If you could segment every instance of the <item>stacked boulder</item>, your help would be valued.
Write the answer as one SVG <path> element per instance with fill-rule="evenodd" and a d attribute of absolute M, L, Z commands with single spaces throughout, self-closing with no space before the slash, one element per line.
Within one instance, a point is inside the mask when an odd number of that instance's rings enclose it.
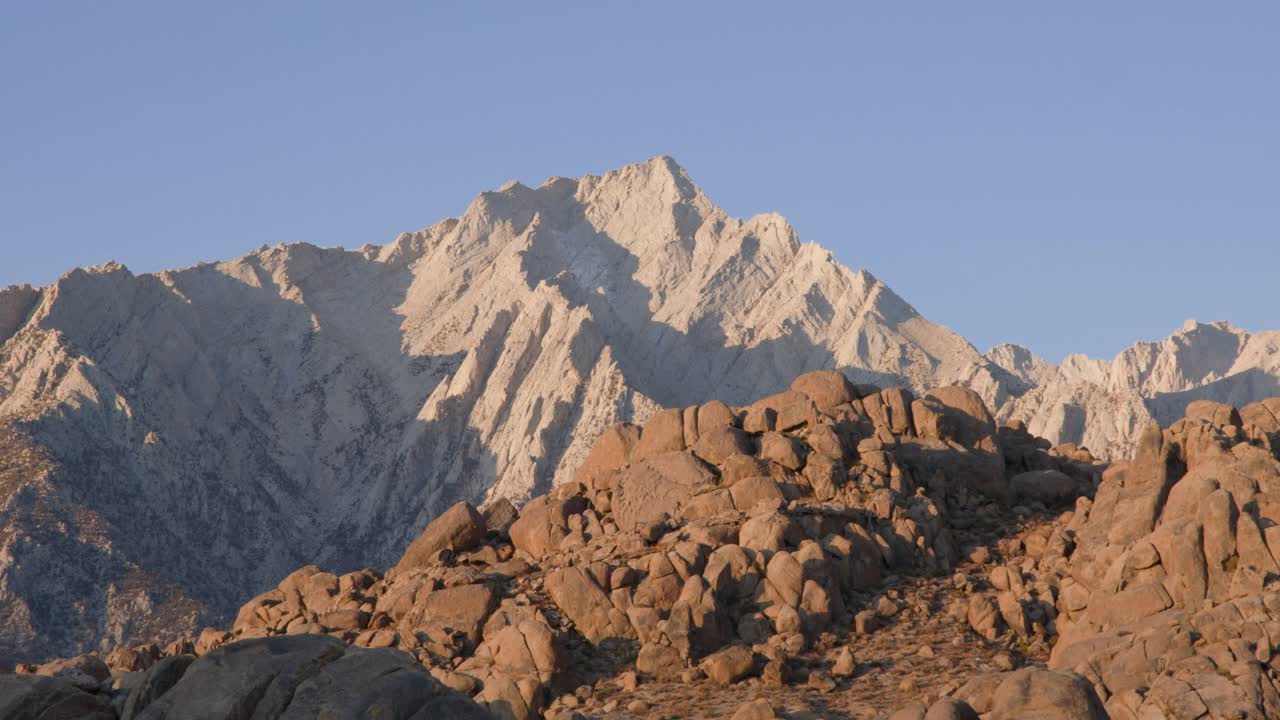
<path fill-rule="evenodd" d="M 1132 460 L 1110 465 L 1093 499 L 1082 498 L 1033 565 L 1019 568 L 1054 601 L 1056 641 L 1049 667 L 1074 671 L 1090 679 L 1114 718 L 1266 718 L 1280 715 L 1280 519 L 1280 399 L 1272 399 L 1241 409 L 1206 401 L 1191 402 L 1184 417 L 1165 430 L 1153 425 L 1145 429 Z"/>
<path fill-rule="evenodd" d="M 409 655 L 445 686 L 469 695 L 497 718 L 539 718 L 557 694 L 573 689 L 593 672 L 636 672 L 658 680 L 703 677 L 725 684 L 760 674 L 768 684 L 786 677 L 786 660 L 827 637 L 867 631 L 898 608 L 878 591 L 887 574 L 950 574 L 962 555 L 958 537 L 975 524 L 998 520 L 1018 505 L 1043 508 L 1093 492 L 1100 468 L 1081 448 L 1050 448 L 1018 426 L 998 428 L 977 394 L 960 387 L 939 388 L 918 399 L 906 390 L 853 385 L 840 372 L 824 371 L 801 375 L 788 390 L 738 409 L 717 401 L 656 413 L 642 427 L 619 424 L 604 432 L 571 481 L 529 501 L 519 512 L 501 499 L 481 512 L 461 502 L 433 521 L 386 574 L 367 569 L 338 576 L 308 565 L 243 606 L 229 631 L 211 630 L 161 656 L 189 652 L 205 657 L 250 641 L 329 635 L 349 645 Z"/>

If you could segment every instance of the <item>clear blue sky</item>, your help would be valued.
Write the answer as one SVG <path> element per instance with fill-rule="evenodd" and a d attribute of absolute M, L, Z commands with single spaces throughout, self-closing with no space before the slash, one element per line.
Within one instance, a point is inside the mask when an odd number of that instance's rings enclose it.
<path fill-rule="evenodd" d="M 237 256 L 263 244 L 303 240 L 323 245 L 377 244 L 463 211 L 474 195 L 515 177 L 533 185 L 552 175 L 595 173 L 664 153 L 674 155 L 711 197 L 735 215 L 783 212 L 806 240 L 822 243 L 847 265 L 872 270 L 927 316 L 965 335 L 981 348 L 1016 341 L 1055 361 L 1071 350 L 1109 357 L 1133 340 L 1163 337 L 1187 319 L 1228 319 L 1251 330 L 1280 328 L 1276 287 L 1280 240 L 1280 2 L 1136 2 L 730 3 L 480 3 L 178 2 L 14 2 L 0 3 L 0 283 L 48 283 L 70 267 L 117 259 L 139 272 Z"/>

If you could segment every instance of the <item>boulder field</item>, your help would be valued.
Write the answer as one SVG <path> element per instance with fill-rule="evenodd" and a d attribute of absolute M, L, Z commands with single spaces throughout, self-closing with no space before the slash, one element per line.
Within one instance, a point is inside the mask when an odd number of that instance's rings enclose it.
<path fill-rule="evenodd" d="M 1280 400 L 1242 408 L 1197 401 L 1171 428 L 1147 427 L 1132 460 L 1105 465 L 1074 444 L 1052 447 L 1015 422 L 999 428 L 975 392 L 951 385 L 924 394 L 852 384 L 838 371 L 802 374 L 787 391 L 739 408 L 716 402 L 655 413 L 642 428 L 622 423 L 605 430 L 570 480 L 516 508 L 502 499 L 481 510 L 460 502 L 430 522 L 393 568 L 335 574 L 307 565 L 243 606 L 233 625 L 161 647 L 148 644 L 30 666 L 0 677 L 0 718 L 218 718 L 351 717 L 410 718 L 890 718 L 897 720 L 1069 718 L 1259 718 L 1280 716 L 1273 651 L 1280 648 Z"/>

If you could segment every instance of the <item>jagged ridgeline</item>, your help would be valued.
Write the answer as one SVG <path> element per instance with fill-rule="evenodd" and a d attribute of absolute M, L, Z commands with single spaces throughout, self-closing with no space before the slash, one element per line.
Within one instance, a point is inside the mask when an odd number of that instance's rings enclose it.
<path fill-rule="evenodd" d="M 1242 404 L 1274 393 L 1280 359 L 1274 334 L 1251 335 L 1225 325 L 1192 325 L 1164 342 L 1137 346 L 1110 363 L 1073 358 L 1056 368 L 1011 345 L 982 355 L 959 335 L 926 320 L 870 273 L 850 271 L 815 244 L 802 244 L 781 216 L 734 219 L 713 204 L 677 164 L 665 157 L 597 176 L 551 179 L 536 189 L 515 183 L 479 196 L 463 214 L 380 247 L 322 249 L 303 244 L 261 249 L 233 261 L 139 276 L 116 264 L 69 272 L 51 286 L 0 291 L 0 662 L 63 655 L 136 639 L 166 639 L 232 618 L 236 607 L 298 566 L 313 562 L 338 571 L 390 565 L 427 523 L 460 499 L 482 506 L 504 497 L 517 503 L 571 479 L 600 434 L 619 421 L 643 422 L 662 407 L 683 408 L 717 398 L 734 407 L 782 390 L 801 372 L 839 367 L 855 382 L 912 390 L 955 384 L 975 389 L 999 422 L 1015 418 L 1055 444 L 1072 442 L 1102 457 L 1126 455 L 1147 420 L 1173 421 L 1200 395 Z"/>

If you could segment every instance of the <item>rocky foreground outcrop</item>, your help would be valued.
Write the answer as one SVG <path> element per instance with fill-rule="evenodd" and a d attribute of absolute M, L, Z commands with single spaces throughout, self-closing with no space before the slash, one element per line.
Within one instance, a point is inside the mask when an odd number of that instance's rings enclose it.
<path fill-rule="evenodd" d="M 304 566 L 243 606 L 232 626 L 169 645 L 119 648 L 101 661 L 92 656 L 19 669 L 22 692 L 52 694 L 47 676 L 84 689 L 74 700 L 107 716 L 166 718 L 208 706 L 224 684 L 243 714 L 209 710 L 188 717 L 288 717 L 326 707 L 337 717 L 357 717 L 389 687 L 398 689 L 379 717 L 422 717 L 419 703 L 459 701 L 432 682 L 447 686 L 492 717 L 807 717 L 819 709 L 833 717 L 957 718 L 1104 717 L 1092 676 L 1041 667 L 1057 633 L 1065 580 L 1033 581 L 1032 572 L 1070 561 L 1075 551 L 1071 506 L 1098 487 L 1102 468 L 1083 447 L 1052 448 L 1017 425 L 997 427 L 978 395 L 961 387 L 941 387 L 917 398 L 909 390 L 855 385 L 839 372 L 819 371 L 796 378 L 789 390 L 737 408 L 718 401 L 658 412 L 642 427 L 620 424 L 602 434 L 570 481 L 516 509 L 504 500 L 479 510 L 459 502 L 431 523 L 387 572 L 364 570 L 339 575 Z M 357 691 L 353 704 L 337 705 L 341 687 Z"/>
<path fill-rule="evenodd" d="M 1050 446 L 1015 423 L 998 428 L 977 394 L 959 387 L 938 388 L 918 398 L 905 389 L 855 386 L 837 372 L 801 375 L 787 391 L 739 408 L 717 402 L 656 413 L 642 428 L 622 423 L 604 433 L 569 482 L 517 509 L 501 500 L 481 511 L 459 502 L 431 523 L 386 573 L 366 570 L 337 575 L 307 565 L 243 607 L 233 625 L 161 648 L 150 644 L 18 668 L 18 675 L 0 675 L 0 718 L 333 717 L 579 717 L 890 718 L 897 720 L 1068 718 L 1266 718 L 1280 715 L 1280 397 L 1242 407 L 1195 401 L 1170 428 L 1146 427 L 1134 457 L 1105 467 L 1078 445 Z"/>
<path fill-rule="evenodd" d="M 146 670 L 111 677 L 107 665 L 90 655 L 40 668 L 41 674 L 0 676 L 0 716 L 9 720 L 21 718 L 114 720 L 118 718 L 142 720 L 252 718 L 264 720 L 312 720 L 316 718 L 388 718 L 485 720 L 490 716 L 462 694 L 444 687 L 409 654 L 392 650 L 355 648 L 334 637 L 316 634 L 272 637 L 238 642 L 211 650 L 199 658 L 181 654 L 149 662 Z"/>
<path fill-rule="evenodd" d="M 1114 718 L 1280 717 L 1280 698 L 1276 684 L 1280 630 L 1280 449 L 1280 399 L 1272 399 L 1240 409 L 1212 402 L 1193 402 L 1182 419 L 1163 431 L 1155 424 L 1145 429 L 1133 460 L 1110 467 L 1093 501 L 1081 500 L 1073 522 L 1077 547 L 1069 559 L 1046 569 L 1062 578 L 1058 640 L 1049 666 L 1076 670 L 1092 679 Z"/>

